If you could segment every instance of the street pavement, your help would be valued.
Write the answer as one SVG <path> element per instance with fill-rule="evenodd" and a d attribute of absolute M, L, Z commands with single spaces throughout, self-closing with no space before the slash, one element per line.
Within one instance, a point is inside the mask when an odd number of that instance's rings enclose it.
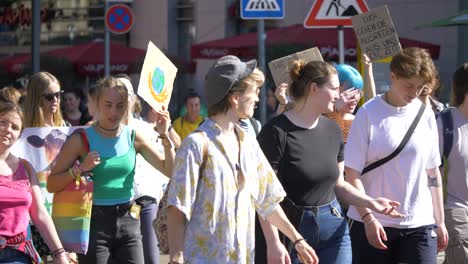
<path fill-rule="evenodd" d="M 161 255 L 160 258 L 160 264 L 165 264 L 169 263 L 169 259 L 168 255 Z M 442 264 L 444 259 L 444 253 L 439 253 L 437 257 L 437 264 Z"/>

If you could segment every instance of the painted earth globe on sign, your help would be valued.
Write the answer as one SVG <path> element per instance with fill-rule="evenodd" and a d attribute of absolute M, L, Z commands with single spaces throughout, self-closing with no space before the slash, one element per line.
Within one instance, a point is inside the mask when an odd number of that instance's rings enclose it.
<path fill-rule="evenodd" d="M 153 72 L 151 80 L 151 87 L 156 94 L 161 94 L 162 90 L 163 92 L 165 82 L 165 78 L 164 73 L 162 69 L 158 67 L 157 66 Z"/>

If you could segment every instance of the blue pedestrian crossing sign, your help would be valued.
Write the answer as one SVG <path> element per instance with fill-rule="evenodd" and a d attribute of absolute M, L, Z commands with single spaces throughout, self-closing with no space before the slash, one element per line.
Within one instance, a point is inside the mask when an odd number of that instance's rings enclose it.
<path fill-rule="evenodd" d="M 244 19 L 284 19 L 284 0 L 241 0 L 241 18 Z"/>

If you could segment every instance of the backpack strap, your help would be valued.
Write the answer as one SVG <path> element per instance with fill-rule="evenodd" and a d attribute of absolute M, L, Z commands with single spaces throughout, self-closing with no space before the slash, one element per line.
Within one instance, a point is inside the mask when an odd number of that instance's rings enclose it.
<path fill-rule="evenodd" d="M 451 151 L 453 144 L 453 139 L 454 123 L 453 116 L 451 110 L 453 108 L 447 108 L 440 112 L 440 116 L 442 123 L 443 146 L 443 160 L 449 159 L 448 158 L 448 157 Z"/>

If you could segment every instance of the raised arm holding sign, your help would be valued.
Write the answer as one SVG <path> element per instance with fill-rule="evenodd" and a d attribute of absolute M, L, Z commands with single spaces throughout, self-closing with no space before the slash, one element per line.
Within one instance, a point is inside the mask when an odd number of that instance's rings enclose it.
<path fill-rule="evenodd" d="M 366 54 L 370 57 L 371 61 L 374 61 L 392 56 L 401 51 L 401 46 L 389 12 L 387 6 L 376 8 L 366 13 L 360 14 L 352 17 L 352 21 L 353 27 L 362 50 Z"/>

